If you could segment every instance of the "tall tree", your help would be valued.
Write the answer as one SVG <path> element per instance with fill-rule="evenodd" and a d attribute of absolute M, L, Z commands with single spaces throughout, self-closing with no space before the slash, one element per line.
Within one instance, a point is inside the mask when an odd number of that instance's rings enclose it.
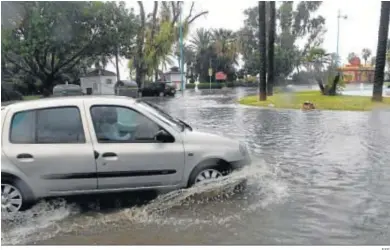
<path fill-rule="evenodd" d="M 266 68 L 267 70 L 266 61 L 266 20 L 265 22 L 266 8 L 265 1 L 258 1 L 259 19 L 259 55 L 260 55 L 259 59 L 260 63 L 259 86 L 259 100 L 264 102 L 267 98 L 266 74 Z"/>
<path fill-rule="evenodd" d="M 38 81 L 42 86 L 46 93 L 51 93 L 52 87 L 63 79 L 68 78 L 69 74 L 73 74 L 74 70 L 85 62 L 89 58 L 107 54 L 111 51 L 113 39 L 118 39 L 113 32 L 113 25 L 114 21 L 110 12 L 109 3 L 95 2 L 22 2 L 15 4 L 11 2 L 7 6 L 17 10 L 18 15 L 13 16 L 14 20 L 9 28 L 2 29 L 1 46 L 3 59 L 26 75 Z M 2 12 L 13 11 L 6 8 L 2 8 Z M 130 19 L 126 21 L 134 21 Z"/>
<path fill-rule="evenodd" d="M 351 63 L 352 63 L 353 59 L 360 56 L 356 55 L 358 54 L 354 52 L 350 52 L 347 57 L 348 62 Z"/>
<path fill-rule="evenodd" d="M 384 74 L 384 70 L 386 62 L 386 51 L 388 35 L 389 26 L 390 6 L 390 2 L 382 1 L 381 4 L 381 8 L 380 21 L 378 33 L 378 38 L 377 49 L 376 60 L 374 80 L 374 85 L 373 90 L 372 101 L 379 102 L 383 101 L 383 90 Z"/>
<path fill-rule="evenodd" d="M 275 51 L 274 66 L 275 77 L 287 77 L 295 69 L 299 71 L 306 55 L 311 48 L 320 46 L 323 41 L 323 36 L 325 32 L 325 19 L 320 15 L 315 14 L 323 2 L 306 1 L 302 1 L 295 4 L 291 1 L 277 3 L 276 18 L 277 25 L 275 39 Z M 259 11 L 257 5 L 244 11 L 245 18 L 244 22 L 244 26 L 239 32 L 241 54 L 243 55 L 244 67 L 247 73 L 254 76 L 259 73 L 259 67 L 258 32 L 258 17 Z M 266 12 L 266 22 L 270 22 L 270 14 Z M 304 45 L 301 50 L 297 44 L 302 44 L 303 41 Z"/>
<path fill-rule="evenodd" d="M 274 64 L 274 45 L 275 41 L 276 25 L 276 11 L 275 2 L 273 1 L 269 1 L 269 13 L 270 19 L 268 25 L 268 59 L 267 86 L 267 95 L 272 97 L 273 93 L 273 88 L 275 79 Z"/>
<path fill-rule="evenodd" d="M 167 54 L 171 53 L 173 48 L 179 37 L 179 28 L 181 24 L 183 27 L 183 32 L 184 36 L 188 34 L 189 26 L 198 18 L 208 13 L 208 11 L 203 11 L 193 15 L 194 3 L 192 3 L 189 14 L 183 19 L 182 24 L 179 23 L 179 17 L 182 12 L 182 1 L 169 1 L 161 2 L 160 11 L 158 11 L 159 7 L 157 0 L 154 4 L 153 12 L 147 16 L 145 12 L 142 1 L 138 1 L 141 23 L 137 38 L 137 52 L 134 59 L 136 70 L 136 81 L 139 86 L 143 86 L 146 75 L 149 75 L 158 68 L 162 58 Z"/>
<path fill-rule="evenodd" d="M 368 48 L 364 48 L 362 51 L 362 57 L 366 66 L 367 62 L 367 61 L 370 57 L 372 53 L 372 51 Z"/>

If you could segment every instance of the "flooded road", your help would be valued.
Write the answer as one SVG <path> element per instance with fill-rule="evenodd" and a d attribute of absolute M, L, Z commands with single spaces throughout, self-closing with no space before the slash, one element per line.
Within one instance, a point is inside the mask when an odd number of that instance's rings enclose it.
<path fill-rule="evenodd" d="M 261 244 L 377 244 L 386 245 L 390 243 L 390 111 L 356 112 L 338 112 L 322 111 L 304 112 L 297 110 L 272 110 L 239 106 L 235 101 L 251 90 L 235 89 L 236 90 L 200 91 L 189 90 L 172 98 L 156 98 L 150 100 L 200 130 L 220 134 L 246 142 L 252 154 L 253 164 L 247 169 L 210 186 L 192 188 L 161 195 L 152 200 L 153 195 L 141 194 L 117 197 L 101 197 L 64 201 L 58 199 L 39 203 L 31 210 L 21 214 L 12 221 L 2 218 L 2 244 Z M 232 186 L 243 178 L 248 179 L 247 189 L 240 192 L 231 192 Z"/>

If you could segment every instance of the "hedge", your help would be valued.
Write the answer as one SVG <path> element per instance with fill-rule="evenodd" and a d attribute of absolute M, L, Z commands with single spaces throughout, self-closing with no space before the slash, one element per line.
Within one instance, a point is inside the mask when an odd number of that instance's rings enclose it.
<path fill-rule="evenodd" d="M 238 81 L 234 82 L 225 82 L 227 83 L 213 82 L 211 84 L 211 89 L 220 89 L 224 87 L 232 88 L 237 87 L 256 87 L 259 85 L 255 82 L 251 83 L 252 82 L 243 82 Z M 198 85 L 198 89 L 209 89 L 210 87 L 210 83 L 199 83 Z M 191 83 L 189 84 L 187 84 L 186 87 L 188 89 L 194 89 L 196 85 Z"/>

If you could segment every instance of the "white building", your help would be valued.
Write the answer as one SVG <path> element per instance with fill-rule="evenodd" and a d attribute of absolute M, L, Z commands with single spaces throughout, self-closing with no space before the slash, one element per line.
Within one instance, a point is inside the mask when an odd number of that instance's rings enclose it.
<path fill-rule="evenodd" d="M 172 67 L 170 71 L 165 73 L 164 74 L 165 80 L 168 81 L 172 82 L 176 87 L 177 90 L 181 90 L 181 72 L 180 72 L 178 67 Z M 183 76 L 184 80 L 184 89 L 186 84 L 186 79 L 185 75 Z M 185 72 L 182 73 L 185 74 Z"/>
<path fill-rule="evenodd" d="M 115 95 L 115 85 L 117 81 L 117 75 L 113 72 L 102 69 L 95 69 L 91 71 L 84 76 L 80 78 L 80 85 L 83 93 L 87 95 Z"/>

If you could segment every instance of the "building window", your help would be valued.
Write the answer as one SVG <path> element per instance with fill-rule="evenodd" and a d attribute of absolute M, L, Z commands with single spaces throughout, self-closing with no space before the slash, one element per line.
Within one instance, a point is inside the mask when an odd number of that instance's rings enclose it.
<path fill-rule="evenodd" d="M 106 79 L 106 84 L 112 84 L 112 79 Z"/>

